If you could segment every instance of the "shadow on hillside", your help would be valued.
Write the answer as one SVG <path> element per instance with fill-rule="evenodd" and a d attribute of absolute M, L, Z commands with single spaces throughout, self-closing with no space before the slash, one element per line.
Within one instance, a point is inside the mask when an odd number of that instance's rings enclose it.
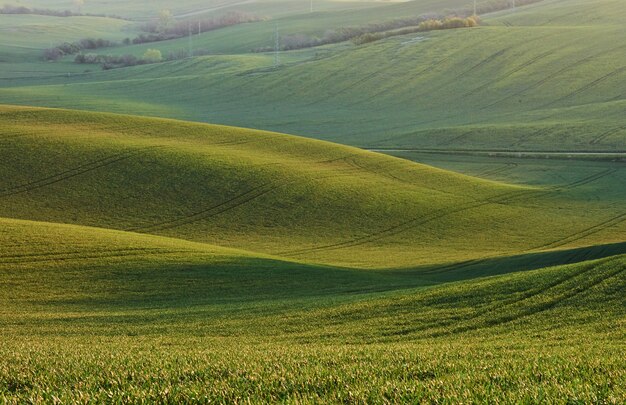
<path fill-rule="evenodd" d="M 424 282 L 431 282 L 440 283 L 465 280 L 483 277 L 493 276 L 522 271 L 526 271 L 555 266 L 577 263 L 590 260 L 594 260 L 617 255 L 626 254 L 626 242 L 598 245 L 572 249 L 530 253 L 511 256 L 472 260 L 463 262 L 434 266 L 424 266 L 394 270 L 393 274 L 410 278 L 418 277 Z"/>

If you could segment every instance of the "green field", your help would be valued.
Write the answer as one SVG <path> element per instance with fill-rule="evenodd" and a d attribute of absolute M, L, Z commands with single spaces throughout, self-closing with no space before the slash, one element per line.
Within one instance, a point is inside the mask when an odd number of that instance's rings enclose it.
<path fill-rule="evenodd" d="M 408 267 L 523 253 L 553 248 L 569 248 L 623 241 L 623 233 L 626 229 L 622 162 L 584 162 L 579 166 L 568 165 L 544 177 L 541 184 L 511 185 L 481 180 L 353 148 L 282 135 L 171 121 L 60 111 L 6 107 L 1 110 L 7 139 L 2 140 L 3 171 L 0 216 L 145 232 L 327 264 L 373 268 Z M 481 237 L 468 245 L 466 235 L 468 229 Z"/>
<path fill-rule="evenodd" d="M 422 282 L 415 286 L 416 277 L 314 267 L 251 256 L 247 253 L 168 239 L 89 228 L 3 219 L 0 245 L 15 252 L 0 259 L 2 285 L 15 287 L 2 290 L 0 398 L 9 402 L 119 402 L 236 402 L 240 401 L 331 402 L 470 401 L 541 402 L 546 400 L 621 403 L 625 400 L 624 325 L 624 256 L 572 265 L 443 284 Z M 14 251 L 15 241 L 27 242 L 28 249 Z"/>
<path fill-rule="evenodd" d="M 310 12 L 310 2 L 296 2 L 283 0 L 277 1 L 264 0 L 260 1 L 232 0 L 187 0 L 183 2 L 173 2 L 166 0 L 155 0 L 148 2 L 132 2 L 121 0 L 109 0 L 105 2 L 86 1 L 81 10 L 85 13 L 115 15 L 139 21 L 157 17 L 160 11 L 165 9 L 170 10 L 176 17 L 188 17 L 202 15 L 214 15 L 233 10 L 257 13 L 264 16 L 272 16 Z M 323 0 L 314 2 L 314 10 L 319 11 L 333 11 L 350 9 L 354 10 L 378 6 L 385 3 L 376 1 L 364 1 Z M 28 0 L 29 6 L 59 10 L 67 10 L 78 11 L 72 0 Z"/>
<path fill-rule="evenodd" d="M 543 2 L 516 11 L 485 16 L 483 26 L 469 30 L 452 30 L 430 33 L 393 38 L 357 47 L 348 43 L 322 48 L 294 57 L 287 51 L 282 57 L 283 65 L 273 69 L 273 56 L 210 56 L 141 67 L 43 80 L 26 79 L 5 81 L 0 93 L 0 101 L 12 104 L 28 104 L 163 116 L 285 132 L 365 147 L 406 147 L 428 149 L 478 149 L 553 150 L 558 141 L 560 151 L 626 151 L 624 125 L 624 54 L 622 44 L 612 39 L 623 37 L 625 14 L 618 0 L 601 0 L 593 3 L 572 0 Z M 265 32 L 261 23 L 231 27 L 205 34 L 194 42 L 195 46 L 216 52 L 243 53 L 262 43 L 251 42 L 250 38 L 271 45 L 273 22 L 269 21 Z M 148 47 L 160 47 L 164 51 L 187 49 L 187 39 L 115 50 L 140 54 Z M 567 17 L 539 19 L 559 13 Z M 241 64 L 242 58 L 255 62 Z"/>
<path fill-rule="evenodd" d="M 548 0 L 483 15 L 480 27 L 395 36 L 358 46 L 349 41 L 278 54 L 252 52 L 252 48 L 273 46 L 274 34 L 320 36 L 334 30 L 471 6 L 468 0 L 389 2 L 315 2 L 277 1 L 86 1 L 81 12 L 118 14 L 128 19 L 0 14 L 0 403 L 237 403 L 625 404 L 626 400 L 626 68 L 624 42 L 626 11 L 621 0 Z M 52 63 L 41 60 L 45 48 L 90 37 L 118 41 L 141 34 L 141 24 L 167 7 L 179 19 L 219 16 L 234 10 L 266 16 L 268 20 L 227 27 L 191 37 L 191 46 L 209 55 L 112 70 L 72 63 L 73 55 Z M 189 38 L 99 49 L 95 53 L 139 56 L 152 47 L 165 54 L 188 50 Z M 11 4 L 77 11 L 75 1 L 25 0 Z"/>
<path fill-rule="evenodd" d="M 9 402 L 191 401 L 380 402 L 430 401 L 445 402 L 473 401 L 536 402 L 552 398 L 571 401 L 619 403 L 626 399 L 624 357 L 625 218 L 623 162 L 607 160 L 547 160 L 404 153 L 400 159 L 339 145 L 272 133 L 148 118 L 4 106 L 0 115 L 3 128 L 0 221 L 1 339 L 0 398 Z M 474 177 L 436 168 L 432 165 L 467 173 Z"/>

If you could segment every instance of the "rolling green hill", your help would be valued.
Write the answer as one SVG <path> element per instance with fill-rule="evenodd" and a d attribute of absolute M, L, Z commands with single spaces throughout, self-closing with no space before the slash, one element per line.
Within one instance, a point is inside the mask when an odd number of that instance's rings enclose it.
<path fill-rule="evenodd" d="M 487 178 L 508 175 L 518 186 L 490 181 L 346 146 L 274 133 L 170 120 L 64 110 L 4 106 L 0 108 L 0 384 L 1 402 L 236 402 L 243 397 L 253 402 L 351 402 L 468 401 L 539 402 L 542 398 L 619 403 L 626 397 L 623 361 L 625 264 L 623 162 L 601 161 L 534 163 L 526 183 L 516 178 L 517 163 L 512 159 L 503 164 L 445 155 L 436 163 Z"/>
<path fill-rule="evenodd" d="M 491 403 L 626 404 L 626 95 L 625 10 L 622 0 L 544 0 L 532 5 L 483 15 L 480 27 L 396 36 L 358 46 L 347 42 L 277 54 L 249 52 L 254 47 L 272 45 L 276 25 L 282 38 L 292 34 L 323 35 L 330 30 L 471 5 L 467 0 L 418 0 L 401 3 L 315 1 L 315 13 L 308 13 L 309 1 L 152 1 L 86 0 L 84 12 L 115 12 L 135 21 L 94 17 L 0 16 L 0 403 L 300 404 Z M 137 34 L 140 23 L 167 6 L 180 18 L 215 16 L 235 9 L 267 14 L 272 20 L 237 25 L 192 37 L 193 46 L 212 55 L 104 71 L 96 65 L 72 64 L 70 55 L 52 64 L 39 58 L 48 43 L 91 37 L 119 40 Z M 187 39 L 101 49 L 96 52 L 142 55 L 150 47 L 173 53 L 190 46 Z M 59 9 L 78 8 L 72 0 L 22 0 L 18 4 Z M 480 8 L 500 1 L 483 0 Z"/>
<path fill-rule="evenodd" d="M 334 402 L 349 396 L 355 402 L 384 401 L 433 401 L 444 396 L 452 401 L 500 400 L 507 402 L 539 401 L 544 397 L 620 403 L 626 397 L 623 361 L 625 262 L 624 255 L 577 264 L 433 286 L 414 276 L 334 269 L 285 262 L 240 251 L 159 237 L 77 226 L 0 219 L 0 397 L 5 401 L 117 401 L 182 402 L 232 401 L 244 397 L 253 401 Z"/>
<path fill-rule="evenodd" d="M 6 107 L 2 108 L 1 166 L 5 174 L 0 181 L 0 217 L 75 224 L 161 235 L 312 262 L 353 267 L 383 268 L 441 264 L 493 256 L 623 241 L 624 221 L 623 188 L 615 187 L 623 179 L 621 163 L 591 164 L 569 174 L 569 178 L 555 177 L 555 185 L 515 186 L 482 180 L 354 148 L 272 133 L 164 120 L 58 110 Z M 587 198 L 592 190 L 608 195 L 605 201 L 595 202 Z M 468 230 L 478 237 L 470 242 L 466 239 Z"/>
<path fill-rule="evenodd" d="M 145 20 L 157 17 L 160 11 L 166 9 L 171 11 L 174 16 L 181 18 L 202 15 L 213 15 L 232 10 L 240 11 L 255 12 L 265 16 L 272 16 L 286 14 L 304 13 L 311 11 L 309 2 L 285 1 L 271 1 L 267 0 L 257 1 L 235 0 L 189 0 L 174 2 L 167 0 L 135 1 L 131 2 L 119 0 L 85 2 L 81 10 L 86 13 L 93 13 L 112 14 L 135 20 Z M 354 9 L 374 7 L 383 3 L 376 1 L 328 1 L 323 0 L 315 2 L 315 9 L 319 11 Z M 77 11 L 72 0 L 29 0 L 28 4 L 33 6 L 58 10 L 70 10 Z"/>
<path fill-rule="evenodd" d="M 276 69 L 271 69 L 272 58 L 256 58 L 238 68 L 239 55 L 229 64 L 227 56 L 210 57 L 41 81 L 13 80 L 0 90 L 0 100 L 7 103 L 20 103 L 166 116 L 293 133 L 361 146 L 449 149 L 550 150 L 579 150 L 622 151 L 626 149 L 624 130 L 624 54 L 622 44 L 613 39 L 623 37 L 626 16 L 615 0 L 598 0 L 593 7 L 582 1 L 543 2 L 515 12 L 484 17 L 485 25 L 476 29 L 452 30 L 393 38 L 357 47 L 346 44 L 320 50 L 317 59 L 301 62 L 287 63 Z M 528 26 L 524 21 L 567 6 L 569 17 Z M 214 35 L 231 35 L 220 29 Z"/>

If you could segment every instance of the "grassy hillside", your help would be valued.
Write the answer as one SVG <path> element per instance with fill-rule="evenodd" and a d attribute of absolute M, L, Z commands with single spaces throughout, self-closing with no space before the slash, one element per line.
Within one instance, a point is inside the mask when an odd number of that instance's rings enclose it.
<path fill-rule="evenodd" d="M 44 49 L 66 42 L 71 42 L 86 38 L 102 38 L 118 42 L 134 33 L 133 25 L 127 21 L 117 19 L 97 17 L 58 17 L 34 15 L 8 15 L 0 14 L 0 27 L 4 40 L 0 42 L 0 56 L 4 72 L 4 63 L 31 62 L 40 61 Z"/>
<path fill-rule="evenodd" d="M 92 228 L 2 219 L 0 237 L 0 337 L 0 397 L 5 401 L 115 401 L 181 402 L 235 401 L 243 397 L 255 401 L 335 402 L 347 397 L 356 402 L 384 401 L 433 401 L 444 397 L 452 401 L 499 400 L 509 402 L 539 401 L 543 398 L 620 403 L 626 398 L 623 361 L 625 262 L 624 255 L 577 264 L 429 287 L 414 277 L 394 277 L 379 273 L 312 267 L 196 243 Z"/>
<path fill-rule="evenodd" d="M 135 35 L 136 27 L 129 22 L 117 19 L 96 17 L 58 17 L 34 15 L 8 15 L 0 14 L 0 82 L 4 85 L 10 84 L 17 78 L 29 80 L 45 77 L 65 77 L 82 73 L 86 70 L 100 70 L 71 63 L 71 59 L 56 63 L 47 62 L 43 60 L 44 50 L 61 44 L 65 42 L 72 42 L 87 38 L 101 38 L 113 41 L 121 41 L 127 37 Z"/>
<path fill-rule="evenodd" d="M 343 28 L 363 26 L 400 18 L 415 17 L 423 14 L 441 12 L 447 9 L 455 9 L 468 5 L 466 0 L 417 0 L 412 1 L 387 4 L 379 3 L 374 6 L 361 9 L 356 9 L 359 3 L 343 2 L 344 5 L 352 5 L 344 10 L 336 10 L 309 12 L 302 12 L 302 6 L 309 7 L 310 3 L 287 2 L 285 11 L 287 15 L 282 17 L 259 22 L 228 27 L 223 29 L 212 31 L 193 37 L 193 46 L 197 49 L 218 54 L 235 54 L 248 53 L 255 49 L 262 48 L 268 48 L 273 49 L 275 44 L 275 29 L 279 28 L 279 34 L 282 38 L 294 35 L 303 35 L 308 37 L 321 38 L 329 31 L 339 31 Z M 188 37 L 175 40 L 167 41 L 157 44 L 160 48 L 170 51 L 188 48 L 189 44 Z M 124 47 L 114 50 L 115 53 L 122 53 L 141 54 L 154 43 Z M 259 14 L 264 15 L 261 6 L 257 5 Z M 252 4 L 244 7 L 253 11 Z"/>
<path fill-rule="evenodd" d="M 481 27 L 392 37 L 364 45 L 344 43 L 279 54 L 250 53 L 250 47 L 271 45 L 275 25 L 285 34 L 324 35 L 325 30 L 469 5 L 467 0 L 417 0 L 398 4 L 315 2 L 316 12 L 307 13 L 309 2 L 216 0 L 151 1 L 87 0 L 83 12 L 113 12 L 143 21 L 169 5 L 179 18 L 215 15 L 235 9 L 269 13 L 276 20 L 239 25 L 193 37 L 194 48 L 222 54 L 106 71 L 64 60 L 45 64 L 38 57 L 47 42 L 93 37 L 118 40 L 135 34 L 139 23 L 91 17 L 0 16 L 0 63 L 0 139 L 0 403 L 246 403 L 381 403 L 505 403 L 626 404 L 626 148 L 624 28 L 626 12 L 621 0 L 544 0 L 534 5 L 485 15 Z M 165 53 L 189 46 L 186 39 L 137 46 L 108 48 L 101 51 L 142 54 L 149 46 Z M 77 7 L 71 0 L 30 0 L 28 5 L 61 9 Z M 308 138 L 268 131 L 295 132 Z"/>
<path fill-rule="evenodd" d="M 185 402 L 329 402 L 474 401 L 539 402 L 547 398 L 569 401 L 620 403 L 626 398 L 624 365 L 625 269 L 623 163 L 608 161 L 553 161 L 532 163 L 527 180 L 521 182 L 518 161 L 446 155 L 449 168 L 488 178 L 518 182 L 517 186 L 480 179 L 349 147 L 273 133 L 158 119 L 72 111 L 5 106 L 0 109 L 0 170 L 0 361 L 0 400 L 11 403 L 64 401 Z M 403 156 L 425 160 L 406 151 Z"/>
<path fill-rule="evenodd" d="M 85 3 L 81 10 L 86 13 L 99 13 L 120 15 L 126 18 L 131 18 L 135 20 L 142 20 L 156 18 L 161 10 L 167 9 L 171 11 L 174 16 L 181 18 L 200 15 L 217 14 L 231 10 L 240 10 L 259 13 L 269 16 L 284 14 L 304 13 L 310 10 L 309 2 L 285 1 L 271 1 L 267 0 L 257 1 L 235 0 L 187 0 L 176 2 L 165 0 L 137 1 L 130 2 L 121 0 L 110 0 L 104 1 L 94 0 Z M 323 1 L 315 1 L 315 9 L 320 10 L 356 9 L 375 6 L 380 3 L 376 1 Z M 28 5 L 59 10 L 77 10 L 72 0 L 29 0 Z"/>
<path fill-rule="evenodd" d="M 0 100 L 9 103 L 21 103 L 157 115 L 294 133 L 361 146 L 410 147 L 433 149 L 595 150 L 605 151 L 626 150 L 624 127 L 624 54 L 622 44 L 613 39 L 623 37 L 626 15 L 614 0 L 598 0 L 592 7 L 581 1 L 544 2 L 515 12 L 484 17 L 485 25 L 476 29 L 452 30 L 393 38 L 359 47 L 346 44 L 321 50 L 316 59 L 293 64 L 285 55 L 285 64 L 278 69 L 267 69 L 272 60 L 227 71 L 215 67 L 217 63 L 227 63 L 228 57 L 205 57 L 192 60 L 45 81 L 13 80 L 0 90 Z M 227 35 L 216 40 L 225 44 L 244 34 L 243 28 L 232 27 L 232 34 L 223 29 L 210 35 Z M 566 8 L 570 18 L 542 19 L 544 13 L 565 13 Z M 538 25 L 526 24 L 534 18 Z"/>
<path fill-rule="evenodd" d="M 590 165 L 539 187 L 513 186 L 473 178 L 358 149 L 272 133 L 163 120 L 56 110 L 3 107 L 0 116 L 3 127 L 1 158 L 4 175 L 0 182 L 0 217 L 68 223 L 162 235 L 327 264 L 374 268 L 430 265 L 555 248 L 574 247 L 623 241 L 624 213 L 621 163 Z M 589 192 L 613 189 L 600 203 L 589 200 Z M 468 242 L 467 231 L 477 236 Z"/>

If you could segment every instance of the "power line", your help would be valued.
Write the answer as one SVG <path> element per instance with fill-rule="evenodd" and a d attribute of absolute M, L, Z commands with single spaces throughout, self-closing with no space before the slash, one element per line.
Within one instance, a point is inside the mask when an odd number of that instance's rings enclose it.
<path fill-rule="evenodd" d="M 193 48 L 192 35 L 191 22 L 189 22 L 188 25 L 189 43 L 189 57 L 192 57 L 193 55 Z"/>
<path fill-rule="evenodd" d="M 274 47 L 274 65 L 278 67 L 280 60 L 279 51 L 280 53 L 280 42 L 278 26 L 279 25 L 275 24 L 274 37 L 275 42 Z"/>

